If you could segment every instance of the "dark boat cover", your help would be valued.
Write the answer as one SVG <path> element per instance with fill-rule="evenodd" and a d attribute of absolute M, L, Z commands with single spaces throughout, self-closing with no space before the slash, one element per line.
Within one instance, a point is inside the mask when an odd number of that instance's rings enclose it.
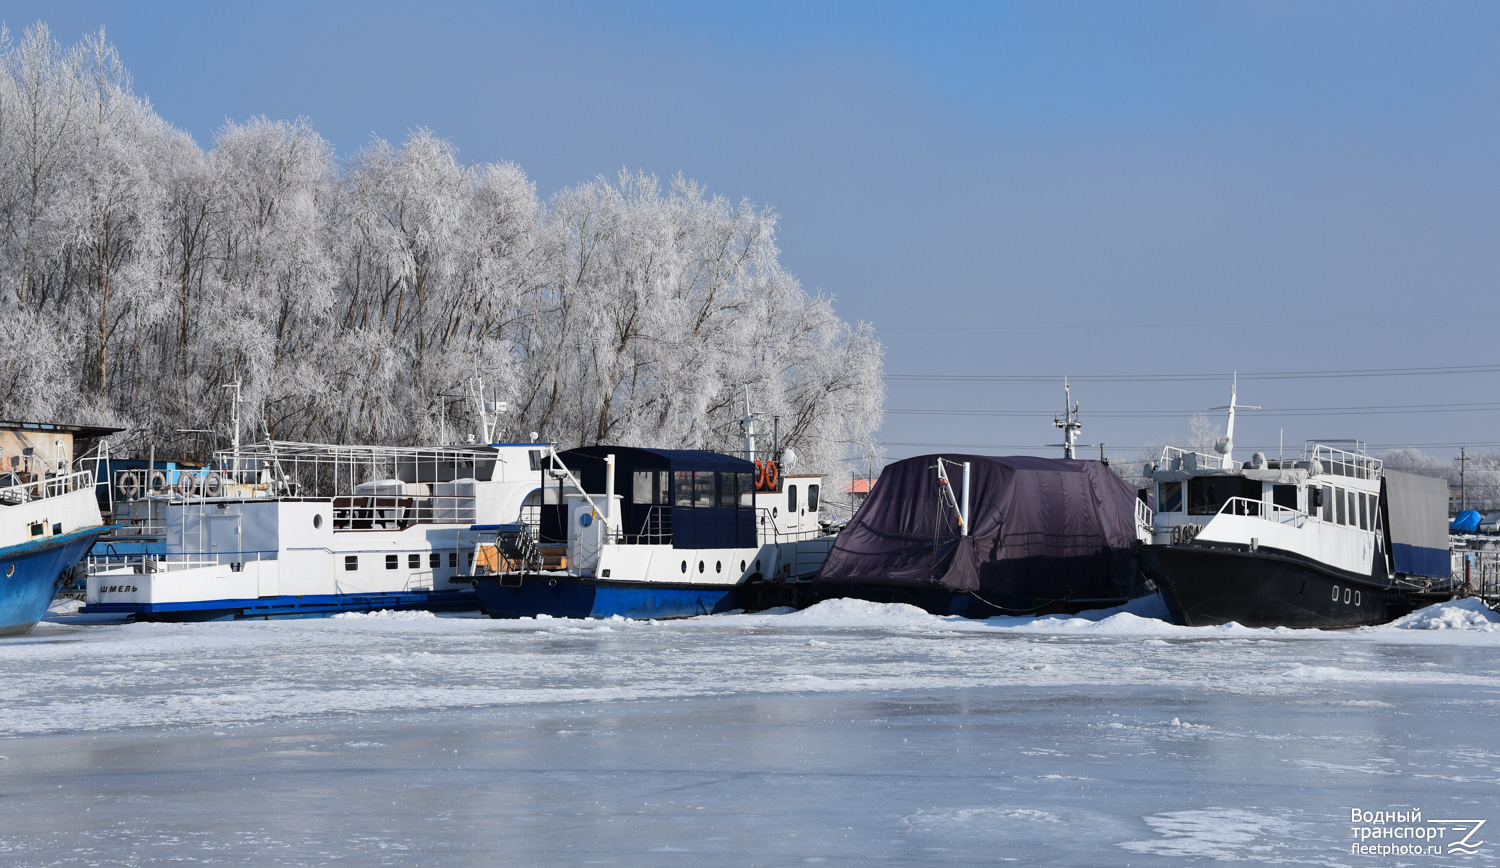
<path fill-rule="evenodd" d="M 1385 470 L 1383 477 L 1387 506 L 1387 525 L 1394 569 L 1401 574 L 1431 577 L 1448 577 L 1451 571 L 1447 516 L 1448 512 L 1448 485 L 1445 479 L 1389 470 Z"/>
<path fill-rule="evenodd" d="M 923 587 L 941 586 L 955 592 L 974 592 L 990 600 L 1120 598 L 1142 593 L 1130 550 L 1135 539 L 1135 491 L 1098 461 L 946 454 L 918 456 L 888 465 L 849 525 L 838 536 L 816 580 L 821 583 Z M 940 500 L 936 463 L 939 457 L 950 463 L 947 473 L 959 504 L 963 498 L 962 462 L 971 463 L 970 534 L 962 537 L 954 509 Z"/>

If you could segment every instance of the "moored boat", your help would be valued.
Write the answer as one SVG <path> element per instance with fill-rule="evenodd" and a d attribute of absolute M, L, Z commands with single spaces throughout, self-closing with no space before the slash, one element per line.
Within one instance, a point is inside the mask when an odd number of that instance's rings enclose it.
<path fill-rule="evenodd" d="M 93 470 L 74 470 L 75 439 L 92 438 L 113 432 L 117 429 L 31 423 L 0 423 L 0 637 L 28 633 L 45 615 L 65 574 L 78 565 L 95 541 L 105 530 L 95 496 Z"/>
<path fill-rule="evenodd" d="M 1218 442 L 1217 456 L 1168 446 L 1157 463 L 1147 467 L 1155 502 L 1152 542 L 1138 550 L 1144 568 L 1160 590 L 1174 621 L 1189 626 L 1235 623 L 1257 627 L 1345 627 L 1383 623 L 1450 594 L 1453 581 L 1447 531 L 1447 486 L 1444 480 L 1385 470 L 1380 460 L 1364 454 L 1357 440 L 1351 450 L 1309 440 L 1295 459 L 1270 459 L 1258 452 L 1245 464 L 1232 459 L 1235 402 L 1232 392 L 1226 436 Z"/>

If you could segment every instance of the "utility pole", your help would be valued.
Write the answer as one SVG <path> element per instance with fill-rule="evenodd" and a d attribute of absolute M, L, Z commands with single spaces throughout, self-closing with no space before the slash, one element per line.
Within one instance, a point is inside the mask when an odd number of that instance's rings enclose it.
<path fill-rule="evenodd" d="M 1467 510 L 1465 477 L 1466 465 L 1466 447 L 1460 446 L 1460 456 L 1457 460 L 1460 465 L 1460 511 Z"/>

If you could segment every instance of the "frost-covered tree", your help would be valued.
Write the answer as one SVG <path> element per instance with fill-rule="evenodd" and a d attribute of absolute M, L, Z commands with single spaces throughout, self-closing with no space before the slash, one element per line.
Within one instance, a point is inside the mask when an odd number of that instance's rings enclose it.
<path fill-rule="evenodd" d="M 511 435 L 537 431 L 565 446 L 599 443 L 737 449 L 743 392 L 812 467 L 831 472 L 839 458 L 869 450 L 882 413 L 881 347 L 870 326 L 844 323 L 827 297 L 808 293 L 778 262 L 775 212 L 707 193 L 697 182 L 627 173 L 588 181 L 543 200 L 515 164 L 464 165 L 450 143 L 421 128 L 397 145 L 378 139 L 342 162 L 308 122 L 255 118 L 220 128 L 206 152 L 133 93 L 129 74 L 102 32 L 66 50 L 39 24 L 14 41 L 0 30 L 0 416 L 130 425 L 143 444 L 186 428 L 227 432 L 227 385 L 239 381 L 255 431 L 286 439 L 418 443 L 474 426 L 466 396 L 481 379 L 489 397 L 509 401 Z"/>

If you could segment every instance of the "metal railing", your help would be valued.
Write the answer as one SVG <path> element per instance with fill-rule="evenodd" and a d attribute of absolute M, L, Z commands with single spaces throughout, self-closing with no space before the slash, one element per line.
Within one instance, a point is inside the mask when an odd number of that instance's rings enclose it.
<path fill-rule="evenodd" d="M 816 539 L 826 535 L 821 527 L 800 531 L 784 531 L 777 527 L 775 519 L 767 508 L 758 508 L 756 520 L 757 538 L 761 544 L 772 543 L 785 543 Z"/>
<path fill-rule="evenodd" d="M 673 540 L 673 527 L 671 507 L 657 505 L 650 508 L 641 525 L 639 532 L 635 534 L 613 534 L 610 541 L 628 545 L 658 545 L 671 544 Z"/>
<path fill-rule="evenodd" d="M 1324 473 L 1328 475 L 1373 480 L 1379 480 L 1383 464 L 1381 460 L 1359 453 L 1347 451 L 1315 443 L 1310 443 L 1303 448 L 1303 459 L 1315 459 L 1322 464 Z"/>
<path fill-rule="evenodd" d="M 1183 470 L 1200 470 L 1219 469 L 1223 467 L 1223 456 L 1209 454 L 1174 446 L 1165 446 L 1158 466 L 1164 469 Z M 1242 462 L 1230 461 L 1230 469 L 1240 469 Z"/>
<path fill-rule="evenodd" d="M 1137 538 L 1148 543 L 1151 539 L 1154 522 L 1154 511 L 1144 502 L 1137 498 L 1135 502 L 1135 517 Z"/>
<path fill-rule="evenodd" d="M 85 560 L 86 573 L 91 576 L 117 573 L 140 574 L 164 573 L 225 564 L 229 565 L 232 571 L 237 572 L 247 563 L 276 560 L 276 550 L 212 552 L 176 552 L 170 553 L 117 555 L 113 554 L 91 555 Z"/>
<path fill-rule="evenodd" d="M 1300 528 L 1310 520 L 1321 521 L 1302 511 L 1277 504 L 1244 497 L 1232 497 L 1225 501 L 1217 514 L 1224 515 L 1233 515 L 1258 518 L 1282 524 L 1287 524 Z"/>
<path fill-rule="evenodd" d="M 92 470 L 84 470 L 67 474 L 31 480 L 23 480 L 10 473 L 0 474 L 0 481 L 9 483 L 0 487 L 0 505 L 13 505 L 65 495 L 83 489 L 92 489 L 95 483 Z"/>

